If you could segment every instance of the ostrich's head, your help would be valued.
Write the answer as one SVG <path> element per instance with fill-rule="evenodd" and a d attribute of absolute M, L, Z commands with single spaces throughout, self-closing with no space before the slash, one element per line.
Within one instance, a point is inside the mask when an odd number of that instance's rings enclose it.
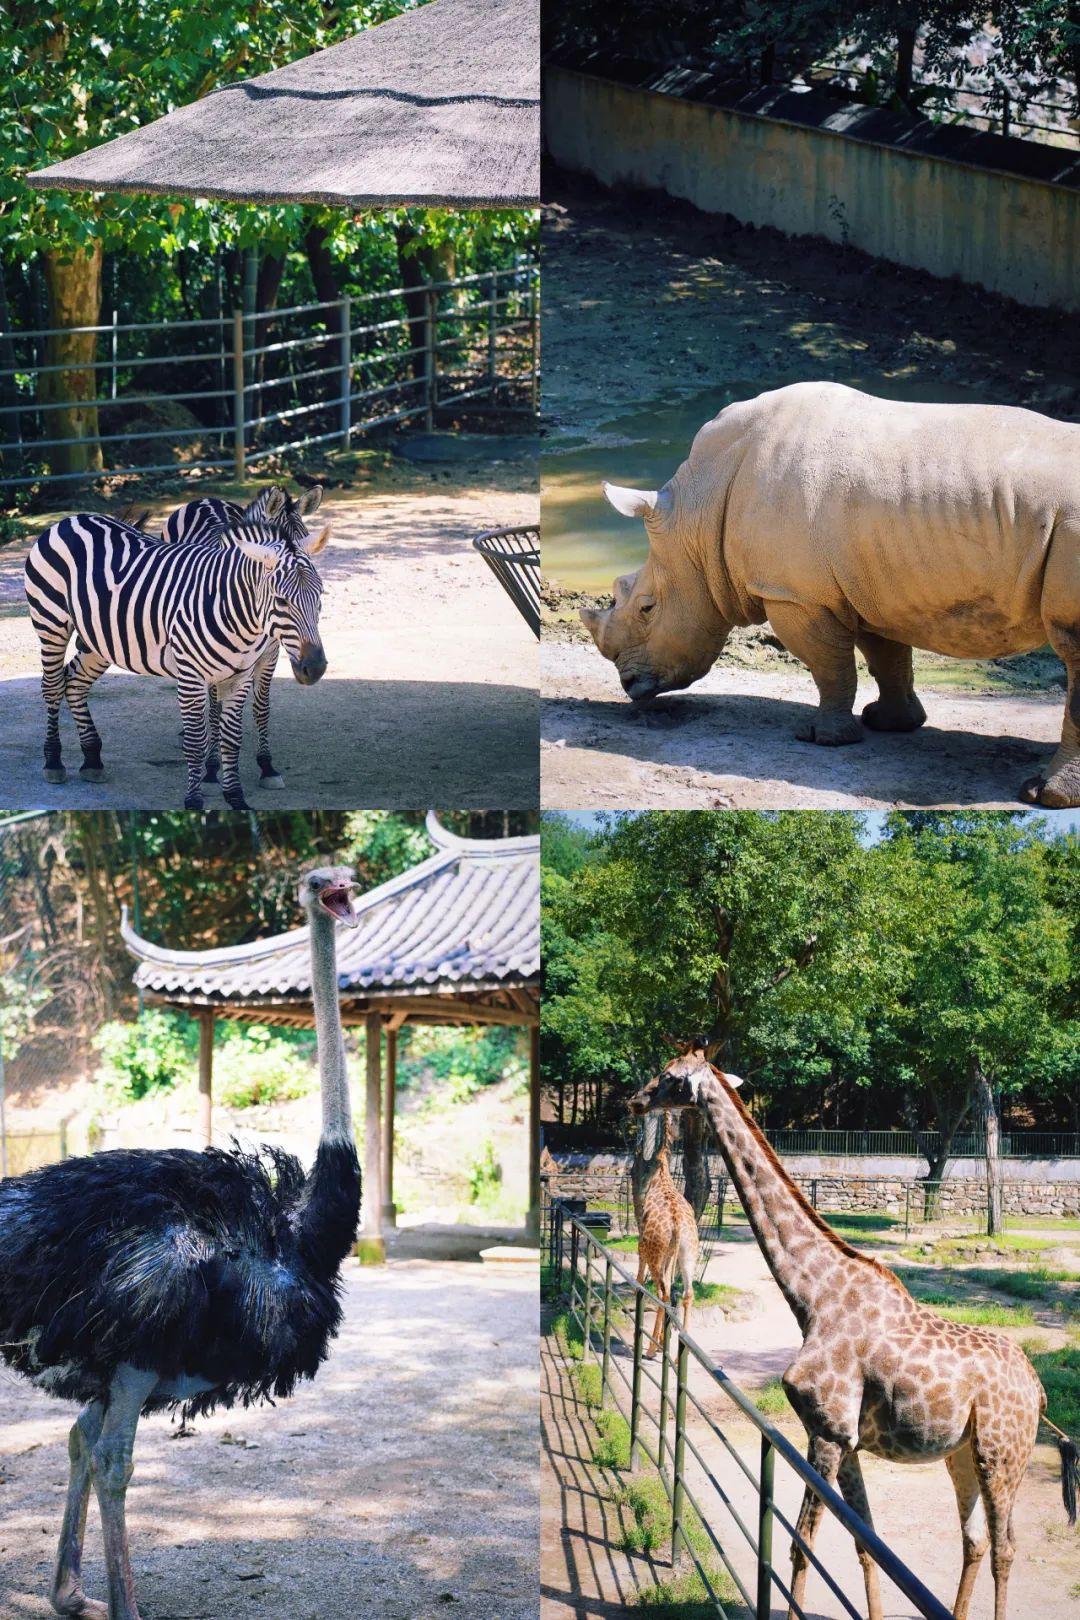
<path fill-rule="evenodd" d="M 357 927 L 359 920 L 350 900 L 350 890 L 357 886 L 356 875 L 352 868 L 344 866 L 315 868 L 301 878 L 298 890 L 298 901 L 310 919 L 321 912 L 351 927 Z"/>

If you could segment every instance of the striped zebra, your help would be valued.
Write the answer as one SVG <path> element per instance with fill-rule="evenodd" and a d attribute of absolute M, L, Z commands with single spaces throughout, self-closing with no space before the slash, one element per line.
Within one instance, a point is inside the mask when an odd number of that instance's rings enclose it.
<path fill-rule="evenodd" d="M 247 809 L 237 768 L 244 706 L 259 658 L 266 652 L 272 615 L 278 605 L 289 604 L 277 623 L 298 680 L 306 684 L 319 680 L 327 665 L 318 632 L 319 587 L 313 584 L 293 546 L 272 524 L 234 524 L 227 547 L 216 540 L 175 546 L 100 514 L 82 513 L 60 519 L 37 537 L 25 564 L 25 588 L 31 619 L 41 644 L 43 694 L 46 706 L 45 779 L 64 782 L 59 731 L 60 704 L 65 698 L 78 731 L 84 761 L 79 773 L 86 781 L 102 780 L 101 742 L 86 701 L 90 687 L 111 664 L 132 672 L 175 678 L 180 703 L 187 774 L 186 808 L 201 809 L 203 773 L 207 751 L 207 697 L 211 685 L 221 693 L 221 756 L 223 796 L 232 808 Z M 75 656 L 64 664 L 72 634 L 76 637 Z M 325 531 L 307 543 L 314 548 L 326 543 Z"/>
<path fill-rule="evenodd" d="M 277 486 L 269 486 L 245 507 L 216 497 L 203 497 L 175 509 L 164 523 L 163 537 L 167 542 L 184 543 L 213 539 L 229 545 L 229 523 L 271 520 L 284 533 L 315 585 L 321 586 L 315 565 L 309 559 L 322 550 L 330 533 L 327 527 L 322 542 L 313 546 L 304 519 L 318 510 L 323 492 L 321 486 L 315 486 L 295 501 Z M 270 641 L 255 670 L 253 681 L 253 709 L 256 731 L 256 759 L 260 772 L 259 787 L 266 789 L 283 789 L 284 783 L 273 763 L 269 738 L 270 693 L 279 650 L 287 630 L 279 621 L 288 614 L 284 604 L 274 609 L 270 626 Z M 211 687 L 209 706 L 209 743 L 205 781 L 215 783 L 220 765 L 220 697 Z"/>

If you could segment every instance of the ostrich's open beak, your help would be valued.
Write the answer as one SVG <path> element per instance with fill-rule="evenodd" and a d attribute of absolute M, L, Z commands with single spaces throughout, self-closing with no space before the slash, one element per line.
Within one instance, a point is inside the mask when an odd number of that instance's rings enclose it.
<path fill-rule="evenodd" d="M 319 897 L 320 903 L 325 911 L 338 921 L 355 928 L 358 924 L 359 918 L 352 905 L 348 888 L 343 886 L 324 889 Z"/>

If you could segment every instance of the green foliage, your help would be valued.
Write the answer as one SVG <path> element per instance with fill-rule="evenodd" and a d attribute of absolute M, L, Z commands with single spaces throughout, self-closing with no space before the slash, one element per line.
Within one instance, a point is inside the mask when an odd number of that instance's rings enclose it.
<path fill-rule="evenodd" d="M 294 1100 L 310 1093 L 317 1085 L 314 1035 L 308 1032 L 295 1032 L 302 1037 L 254 1024 L 228 1024 L 220 1041 L 214 1045 L 215 1089 L 219 1101 L 234 1108 Z"/>
<path fill-rule="evenodd" d="M 577 1318 L 567 1309 L 557 1313 L 552 1320 L 551 1331 L 563 1354 L 569 1360 L 580 1360 L 583 1353 L 584 1341 L 583 1332 Z"/>
<path fill-rule="evenodd" d="M 613 1497 L 617 1505 L 627 1510 L 628 1518 L 624 1525 L 621 1547 L 628 1553 L 641 1555 L 651 1553 L 666 1545 L 670 1541 L 672 1515 L 671 1504 L 664 1486 L 658 1477 L 650 1475 L 630 1481 Z"/>
<path fill-rule="evenodd" d="M 609 1408 L 595 1411 L 594 1422 L 598 1432 L 598 1439 L 593 1450 L 593 1460 L 598 1466 L 619 1470 L 628 1468 L 630 1463 L 630 1426 L 620 1413 Z M 600 1380 L 600 1368 L 591 1367 L 586 1369 L 577 1369 L 578 1373 L 592 1370 Z M 599 1407 L 599 1396 L 592 1404 Z"/>
<path fill-rule="evenodd" d="M 720 1307 L 727 1311 L 736 1308 L 744 1302 L 747 1296 L 744 1291 L 727 1284 L 710 1282 L 696 1282 L 694 1286 L 694 1309 Z"/>
<path fill-rule="evenodd" d="M 754 1398 L 755 1404 L 762 1415 L 768 1418 L 787 1417 L 793 1414 L 780 1377 L 773 1377 L 766 1383 Z"/>
<path fill-rule="evenodd" d="M 119 1101 L 137 1101 L 151 1093 L 170 1090 L 190 1075 L 197 1055 L 198 1031 L 194 1022 L 185 1016 L 150 1009 L 134 1022 L 110 1021 L 102 1026 L 93 1043 L 100 1056 L 98 1077 L 107 1095 Z"/>
<path fill-rule="evenodd" d="M 468 1176 L 470 1192 L 470 1201 L 475 1204 L 487 1201 L 500 1190 L 503 1177 L 502 1167 L 496 1157 L 493 1141 L 487 1138 L 481 1155 L 471 1163 Z"/>
<path fill-rule="evenodd" d="M 432 1107 L 455 1106 L 466 1101 L 487 1086 L 506 1080 L 511 1082 L 514 1095 L 528 1086 L 528 1063 L 520 1030 L 511 1027 L 493 1026 L 456 1029 L 418 1025 L 405 1027 L 401 1033 L 398 1069 L 398 1085 L 406 1089 L 432 1076 L 437 1083 L 429 1099 Z"/>
<path fill-rule="evenodd" d="M 23 969 L 0 974 L 0 1048 L 6 1061 L 12 1061 L 32 1033 L 34 1014 L 48 998 L 48 991 L 34 981 L 27 970 Z"/>
<path fill-rule="evenodd" d="M 1047 1417 L 1059 1427 L 1074 1436 L 1080 1433 L 1080 1339 L 1074 1339 L 1071 1344 L 1056 1350 L 1039 1352 L 1033 1349 L 1029 1351 L 1030 1358 L 1047 1394 Z"/>

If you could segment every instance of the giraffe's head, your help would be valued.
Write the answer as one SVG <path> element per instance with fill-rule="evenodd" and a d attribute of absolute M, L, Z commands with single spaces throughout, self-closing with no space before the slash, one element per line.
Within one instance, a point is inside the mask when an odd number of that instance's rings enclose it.
<path fill-rule="evenodd" d="M 681 1110 L 702 1105 L 710 1089 L 717 1088 L 716 1075 L 707 1057 L 707 1043 L 705 1035 L 696 1035 L 690 1039 L 676 1043 L 679 1049 L 678 1054 L 655 1076 L 646 1083 L 629 1101 L 630 1111 L 640 1116 L 656 1110 Z M 728 1074 L 724 1077 L 733 1087 L 741 1084 L 740 1077 Z"/>

